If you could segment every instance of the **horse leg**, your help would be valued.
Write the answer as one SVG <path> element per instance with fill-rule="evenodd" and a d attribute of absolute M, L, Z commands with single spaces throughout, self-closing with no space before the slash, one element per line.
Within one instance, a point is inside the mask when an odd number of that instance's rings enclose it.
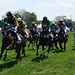
<path fill-rule="evenodd" d="M 44 56 L 45 58 L 45 54 L 47 46 L 45 46 L 44 51 Z"/>
<path fill-rule="evenodd" d="M 53 48 L 53 43 L 52 45 L 52 50 Z"/>
<path fill-rule="evenodd" d="M 57 41 L 55 41 L 55 45 L 58 50 Z"/>
<path fill-rule="evenodd" d="M 23 47 L 22 54 L 24 54 L 24 58 L 26 56 L 24 46 Z"/>
<path fill-rule="evenodd" d="M 66 43 L 64 43 L 64 50 L 66 50 Z"/>
<path fill-rule="evenodd" d="M 34 52 L 35 50 L 34 45 L 32 41 L 32 45 Z"/>
<path fill-rule="evenodd" d="M 37 45 L 37 51 L 36 55 L 40 55 L 38 53 L 39 46 L 41 45 Z"/>
<path fill-rule="evenodd" d="M 4 52 L 4 48 L 2 47 L 1 46 L 1 51 L 0 58 L 0 60 Z"/>
<path fill-rule="evenodd" d="M 61 49 L 64 49 L 62 47 L 62 43 L 59 43 Z"/>
<path fill-rule="evenodd" d="M 42 56 L 42 55 L 44 51 L 44 45 L 42 45 L 42 51 L 40 56 Z"/>
<path fill-rule="evenodd" d="M 17 54 L 15 62 L 16 65 L 17 63 L 17 59 L 18 59 L 20 55 L 20 50 Z"/>
<path fill-rule="evenodd" d="M 31 41 L 28 46 L 29 47 L 31 43 Z"/>
<path fill-rule="evenodd" d="M 3 61 L 6 61 L 7 52 L 8 50 L 6 48 L 6 50 Z"/>
<path fill-rule="evenodd" d="M 47 57 L 49 57 L 50 48 L 51 46 L 49 44 L 48 51 Z"/>

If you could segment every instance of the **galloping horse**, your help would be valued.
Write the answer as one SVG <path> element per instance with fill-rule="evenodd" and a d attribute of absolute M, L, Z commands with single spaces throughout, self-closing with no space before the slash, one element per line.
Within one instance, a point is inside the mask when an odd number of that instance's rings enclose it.
<path fill-rule="evenodd" d="M 66 35 L 64 31 L 64 27 L 62 25 L 59 33 L 58 40 L 61 50 L 62 49 L 66 50 L 66 44 L 68 40 L 67 37 L 68 39 L 68 34 Z M 64 43 L 64 48 L 62 47 L 62 43 Z"/>
<path fill-rule="evenodd" d="M 34 46 L 36 42 L 36 47 L 37 45 L 37 43 L 39 38 L 39 34 L 36 32 L 31 29 L 33 28 L 31 28 L 29 29 L 32 34 Z M 30 45 L 30 44 L 29 43 L 29 45 Z"/>
<path fill-rule="evenodd" d="M 46 46 L 48 46 L 48 55 L 49 57 L 49 53 L 51 46 L 52 48 L 53 41 L 52 34 L 48 31 L 46 26 L 48 25 L 43 25 L 43 30 L 40 34 L 39 43 L 37 46 L 37 56 L 38 54 L 38 50 L 39 46 L 43 45 L 42 46 L 42 51 L 40 56 L 42 56 L 42 55 L 44 51 L 44 55 L 45 57 Z"/>
<path fill-rule="evenodd" d="M 16 33 L 14 33 L 10 30 L 11 31 L 7 30 L 4 34 L 2 41 L 1 51 L 0 58 L 0 60 L 3 54 L 5 49 L 6 49 L 6 50 L 4 57 L 3 61 L 4 60 L 5 62 L 6 58 L 8 49 L 9 50 L 15 49 L 14 48 L 15 45 L 16 54 L 17 52 L 16 60 L 19 58 L 20 54 L 21 48 L 23 48 L 22 53 L 24 53 L 24 57 L 25 55 L 24 51 L 25 53 L 24 48 L 24 46 L 25 40 L 23 36 L 21 34 L 17 33 L 17 35 L 18 35 L 20 40 L 18 41 L 20 42 L 15 43 L 15 39 L 14 34 Z"/>

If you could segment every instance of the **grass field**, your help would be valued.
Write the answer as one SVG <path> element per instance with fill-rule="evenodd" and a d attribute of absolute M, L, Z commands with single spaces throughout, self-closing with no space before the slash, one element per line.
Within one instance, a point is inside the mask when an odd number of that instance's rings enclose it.
<path fill-rule="evenodd" d="M 68 33 L 69 35 L 69 39 L 67 43 L 67 52 L 63 52 L 59 49 L 51 50 L 49 54 L 50 54 L 49 58 L 45 57 L 46 58 L 42 57 L 36 56 L 36 51 L 34 51 L 32 50 L 32 46 L 28 47 L 30 48 L 26 47 L 25 50 L 26 48 L 26 58 L 25 56 L 24 58 L 22 54 L 23 59 L 22 57 L 22 60 L 18 60 L 18 63 L 16 64 L 14 64 L 15 59 L 16 55 L 15 50 L 12 50 L 8 51 L 7 56 L 7 61 L 3 61 L 4 53 L 2 59 L 0 61 L 0 75 L 75 75 L 75 47 L 73 47 L 74 45 L 74 38 L 73 36 L 74 32 L 70 32 Z M 1 43 L 2 39 L 0 36 L 0 46 L 1 48 Z M 40 46 L 39 53 L 41 53 L 41 48 Z M 47 56 L 47 51 L 46 54 Z M 1 49 L 0 51 L 1 53 Z"/>

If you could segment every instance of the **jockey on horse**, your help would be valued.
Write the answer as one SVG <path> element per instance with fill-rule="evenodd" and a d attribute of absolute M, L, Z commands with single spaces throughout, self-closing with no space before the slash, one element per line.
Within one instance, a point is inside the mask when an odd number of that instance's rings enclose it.
<path fill-rule="evenodd" d="M 18 25 L 19 27 L 17 19 L 14 17 L 11 11 L 9 11 L 8 13 L 7 11 L 7 16 L 6 21 L 8 25 L 8 29 L 6 33 L 7 33 L 5 38 L 5 35 L 2 40 L 2 44 L 1 49 L 0 60 L 3 54 L 5 49 L 6 49 L 5 55 L 4 56 L 4 60 L 3 58 L 4 62 L 6 60 L 7 52 L 7 51 L 12 49 L 15 48 L 17 54 L 16 59 L 17 60 L 19 58 L 21 49 L 23 49 L 22 52 L 24 55 L 25 57 L 25 53 L 23 52 L 25 52 L 24 47 L 25 43 L 25 39 L 20 33 L 16 33 L 18 30 Z M 15 46 L 15 47 L 14 48 L 14 46 Z"/>
<path fill-rule="evenodd" d="M 62 49 L 66 50 L 66 44 L 68 40 L 68 36 L 65 26 L 66 26 L 62 19 L 58 22 L 59 29 L 58 27 L 58 41 L 61 49 L 64 50 Z M 64 43 L 64 48 L 62 47 L 62 43 Z"/>
<path fill-rule="evenodd" d="M 17 31 L 18 23 L 17 19 L 15 17 L 10 10 L 9 12 L 8 10 L 7 15 L 6 21 L 8 25 L 8 28 L 11 32 L 15 37 L 17 39 L 15 39 L 17 43 L 18 40 L 16 32 Z M 12 30 L 13 31 L 11 31 L 11 30 Z"/>
<path fill-rule="evenodd" d="M 21 19 L 22 18 L 18 18 L 17 20 L 19 25 L 18 27 L 20 28 L 22 36 L 23 35 L 26 39 L 27 36 L 25 28 L 26 29 L 25 21 L 24 23 Z"/>
<path fill-rule="evenodd" d="M 52 25 L 50 27 L 51 32 L 55 31 L 53 32 L 56 34 L 57 33 L 57 29 L 58 29 L 56 24 L 54 23 L 56 22 L 52 22 Z"/>
<path fill-rule="evenodd" d="M 33 31 L 34 32 L 31 31 L 31 32 L 33 36 L 36 35 L 38 36 L 38 29 L 37 27 L 38 25 L 34 23 L 36 22 L 32 22 L 31 27 L 31 28 Z"/>
<path fill-rule="evenodd" d="M 67 37 L 68 40 L 68 36 L 67 31 L 65 27 L 66 25 L 62 19 L 60 19 L 60 21 L 58 23 L 58 34 L 59 36 L 60 32 L 62 26 L 64 30 L 64 33 Z"/>
<path fill-rule="evenodd" d="M 44 51 L 44 57 L 45 55 L 46 48 L 48 45 L 48 55 L 49 57 L 49 52 L 51 47 L 52 47 L 53 42 L 53 38 L 52 33 L 48 30 L 50 25 L 50 21 L 46 18 L 48 17 L 43 17 L 42 24 L 42 32 L 40 33 L 39 44 L 37 46 L 37 56 L 38 54 L 38 50 L 39 46 L 43 45 L 42 46 L 42 48 L 41 57 Z"/>
<path fill-rule="evenodd" d="M 52 37 L 52 35 L 50 31 L 49 32 L 50 22 L 47 18 L 48 17 L 43 17 L 42 23 L 42 27 L 43 29 L 41 33 L 44 31 L 44 26 L 45 26 L 47 34 L 51 34 Z"/>
<path fill-rule="evenodd" d="M 54 42 L 57 49 L 58 49 L 57 45 L 57 41 L 58 37 L 57 30 L 58 29 L 56 24 L 54 23 L 56 22 L 52 22 L 52 26 L 51 24 L 50 29 L 53 35 L 53 42 Z M 52 48 L 53 50 L 53 45 Z"/>

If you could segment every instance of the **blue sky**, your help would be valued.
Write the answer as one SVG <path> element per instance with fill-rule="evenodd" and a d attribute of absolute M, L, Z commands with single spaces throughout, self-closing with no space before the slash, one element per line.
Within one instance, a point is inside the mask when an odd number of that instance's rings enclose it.
<path fill-rule="evenodd" d="M 63 15 L 62 16 L 64 15 L 68 17 L 69 18 L 71 18 L 71 14 L 72 15 L 72 19 L 75 20 L 75 9 L 74 11 L 75 7 L 75 0 L 69 0 L 71 1 L 67 0 L 0 0 L 0 18 L 3 14 L 4 16 L 8 10 L 9 12 L 9 10 L 13 12 L 18 10 L 21 9 L 25 9 L 27 11 L 31 12 L 35 12 L 36 16 L 37 14 L 37 19 L 40 20 L 42 20 L 43 16 L 47 16 L 49 20 L 54 20 L 55 16 Z"/>

